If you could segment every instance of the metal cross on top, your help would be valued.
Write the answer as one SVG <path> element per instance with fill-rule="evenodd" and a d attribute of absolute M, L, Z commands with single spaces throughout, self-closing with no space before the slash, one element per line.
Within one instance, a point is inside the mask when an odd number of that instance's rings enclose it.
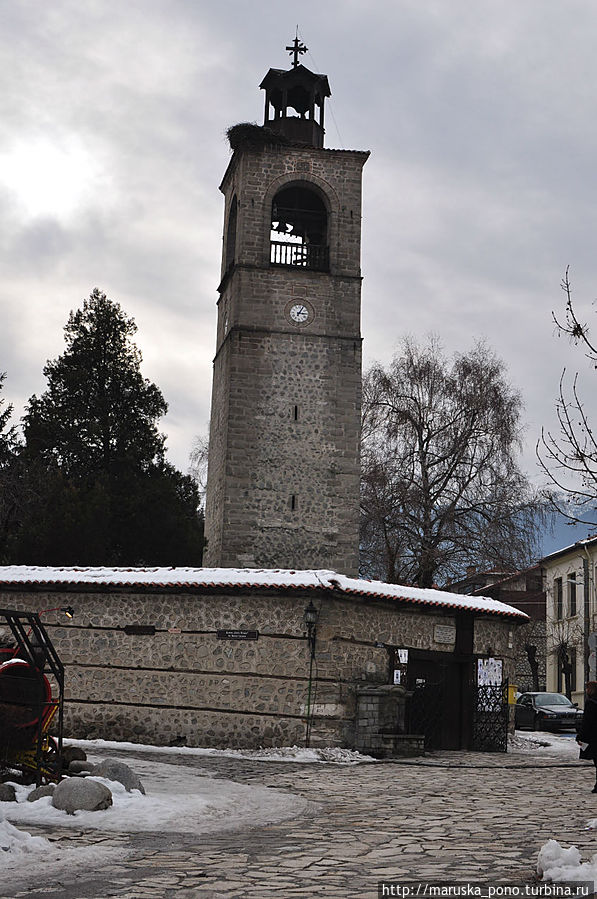
<path fill-rule="evenodd" d="M 285 49 L 294 57 L 293 62 L 293 67 L 297 67 L 299 64 L 299 56 L 307 52 L 308 48 L 303 44 L 299 40 L 297 35 L 294 40 L 292 46 L 287 46 Z"/>

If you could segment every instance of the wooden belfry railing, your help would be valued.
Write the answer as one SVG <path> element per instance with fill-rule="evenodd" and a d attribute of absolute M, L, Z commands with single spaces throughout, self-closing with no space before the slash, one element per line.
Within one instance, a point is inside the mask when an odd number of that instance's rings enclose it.
<path fill-rule="evenodd" d="M 318 271 L 329 271 L 329 247 L 321 245 L 292 243 L 288 242 L 271 241 L 270 263 L 276 265 L 298 267 Z"/>

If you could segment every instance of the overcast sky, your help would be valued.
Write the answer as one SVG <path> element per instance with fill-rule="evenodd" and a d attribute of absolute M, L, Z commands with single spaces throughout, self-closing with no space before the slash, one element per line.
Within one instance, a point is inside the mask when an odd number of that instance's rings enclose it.
<path fill-rule="evenodd" d="M 0 371 L 7 371 L 4 394 L 19 417 L 29 396 L 44 391 L 43 365 L 64 350 L 63 328 L 69 314 L 97 286 L 136 319 L 145 376 L 158 383 L 170 407 L 164 423 L 170 460 L 185 471 L 194 436 L 207 432 L 224 200 L 217 189 L 230 157 L 224 129 L 241 121 L 263 122 L 263 94 L 258 85 L 269 68 L 291 65 L 285 49 L 298 30 L 309 50 L 302 63 L 329 76 L 332 94 L 326 118 L 328 147 L 372 151 L 364 170 L 362 323 L 365 363 L 389 361 L 402 335 L 439 334 L 449 352 L 464 351 L 482 337 L 508 365 L 510 380 L 524 396 L 526 432 L 525 467 L 535 479 L 534 446 L 542 425 L 554 427 L 554 404 L 562 365 L 586 370 L 581 355 L 556 336 L 550 312 L 564 309 L 560 281 L 568 264 L 579 310 L 591 321 L 597 292 L 597 70 L 597 6 L 593 0 L 385 0 L 306 0 L 299 4 L 249 0 L 1 0 L 0 113 Z M 593 376 L 587 371 L 585 399 L 595 409 Z"/>

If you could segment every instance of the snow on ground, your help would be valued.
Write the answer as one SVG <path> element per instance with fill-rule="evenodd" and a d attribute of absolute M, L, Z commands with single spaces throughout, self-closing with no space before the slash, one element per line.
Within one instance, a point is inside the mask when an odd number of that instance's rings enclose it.
<path fill-rule="evenodd" d="M 43 850 L 48 847 L 48 841 L 44 838 L 32 836 L 28 833 L 20 830 L 5 820 L 0 811 L 0 851 L 7 852 L 15 855 Z"/>
<path fill-rule="evenodd" d="M 84 740 L 68 739 L 68 744 L 81 747 L 87 752 L 107 749 L 128 750 L 178 755 L 234 757 L 251 760 L 283 762 L 318 763 L 351 764 L 376 761 L 371 757 L 352 750 L 333 747 L 316 749 L 296 746 L 269 748 L 256 750 L 236 749 L 216 749 L 185 747 L 166 747 L 124 742 L 100 740 Z"/>
<path fill-rule="evenodd" d="M 213 776 L 205 770 L 158 761 L 128 758 L 128 764 L 142 780 L 146 796 L 135 790 L 129 793 L 118 783 L 98 777 L 92 778 L 108 785 L 113 795 L 112 808 L 96 812 L 77 811 L 73 816 L 52 807 L 50 796 L 30 803 L 26 800 L 32 788 L 14 784 L 18 802 L 0 802 L 0 882 L 21 873 L 25 853 L 27 877 L 36 871 L 56 873 L 67 866 L 69 871 L 99 864 L 113 863 L 126 854 L 126 847 L 100 842 L 95 845 L 72 848 L 72 843 L 65 848 L 42 837 L 33 837 L 23 828 L 32 827 L 71 829 L 76 833 L 95 831 L 114 836 L 143 832 L 163 832 L 202 833 L 275 823 L 308 813 L 313 806 L 299 796 L 265 787 L 247 786 Z M 136 744 L 109 743 L 110 747 L 118 749 L 121 760 L 127 761 L 127 748 L 161 751 L 161 747 L 141 747 Z M 89 762 L 98 762 L 102 758 L 87 744 Z"/>
<path fill-rule="evenodd" d="M 583 863 L 580 851 L 574 846 L 567 848 L 562 847 L 556 840 L 552 839 L 542 846 L 538 856 L 537 871 L 542 880 L 556 883 L 567 882 L 589 881 L 595 883 L 597 879 L 597 852 L 593 855 L 589 861 Z"/>
<path fill-rule="evenodd" d="M 575 733 L 564 733 L 558 734 L 550 732 L 533 732 L 517 730 L 514 736 L 508 736 L 508 752 L 512 755 L 523 753 L 532 753 L 540 757 L 556 757 L 561 761 L 567 760 L 572 761 L 579 761 L 579 747 L 576 741 Z"/>
<path fill-rule="evenodd" d="M 554 839 L 550 839 L 540 849 L 537 861 L 537 871 L 542 880 L 557 883 L 586 881 L 597 882 L 597 852 L 589 860 L 583 862 L 580 851 L 574 846 L 566 848 Z M 574 734 L 556 734 L 544 732 L 530 732 L 516 731 L 515 736 L 509 738 L 508 742 L 509 752 L 513 754 L 530 752 L 543 757 L 556 757 L 561 761 L 577 761 L 579 757 L 579 748 Z M 597 829 L 597 819 L 592 819 L 587 824 L 587 829 Z M 587 767 L 593 767 L 587 762 Z"/>
<path fill-rule="evenodd" d="M 46 873 L 57 872 L 67 865 L 69 870 L 117 861 L 127 853 L 125 849 L 100 843 L 96 846 L 63 848 L 43 837 L 33 837 L 24 828 L 58 827 L 75 831 L 96 831 L 116 836 L 142 832 L 188 832 L 201 833 L 267 825 L 308 813 L 311 806 L 304 799 L 293 794 L 257 786 L 246 786 L 213 776 L 205 770 L 152 760 L 134 758 L 127 761 L 142 781 L 147 795 L 134 791 L 127 793 L 119 783 L 96 777 L 111 789 L 113 796 L 112 808 L 97 812 L 78 811 L 72 816 L 54 808 L 48 796 L 30 804 L 26 798 L 32 788 L 14 784 L 18 802 L 0 802 L 0 876 L 0 880 L 20 871 L 25 855 L 27 874 L 43 869 Z M 179 747 L 165 747 L 113 741 L 68 739 L 66 743 L 84 748 L 90 762 L 100 762 L 104 750 L 116 750 L 125 762 L 130 751 L 172 756 L 224 756 L 265 761 L 309 763 L 329 763 L 353 765 L 362 762 L 374 762 L 372 758 L 350 750 L 336 748 L 308 749 L 298 746 L 256 750 L 225 750 Z"/>
<path fill-rule="evenodd" d="M 15 785 L 18 803 L 1 803 L 6 820 L 16 825 L 45 824 L 122 833 L 150 831 L 194 832 L 199 833 L 237 827 L 249 822 L 258 825 L 280 821 L 305 811 L 308 804 L 298 796 L 264 787 L 243 785 L 227 780 L 214 778 L 207 772 L 191 768 L 135 759 L 127 763 L 139 775 L 146 791 L 145 796 L 136 790 L 127 793 L 122 784 L 99 777 L 91 778 L 107 785 L 114 795 L 112 808 L 97 812 L 77 811 L 73 816 L 52 807 L 51 797 L 44 797 L 32 803 L 25 801 L 32 788 Z M 89 755 L 91 762 L 102 760 Z"/>
<path fill-rule="evenodd" d="M 269 788 L 243 785 L 213 776 L 206 770 L 162 761 L 163 756 L 223 756 L 268 761 L 353 764 L 375 761 L 350 750 L 288 747 L 252 751 L 170 747 L 97 740 L 91 741 L 68 740 L 69 744 L 84 748 L 91 762 L 101 761 L 103 750 L 117 751 L 121 760 L 126 761 L 128 752 L 159 753 L 160 759 L 127 758 L 129 765 L 140 777 L 146 790 L 145 796 L 135 790 L 128 794 L 120 784 L 95 777 L 112 789 L 113 807 L 101 812 L 77 812 L 73 815 L 54 809 L 49 796 L 30 804 L 25 800 L 32 787 L 16 786 L 18 803 L 0 802 L 0 885 L 22 874 L 24 862 L 27 877 L 44 872 L 47 877 L 68 868 L 69 873 L 102 865 L 115 865 L 127 855 L 125 836 L 130 833 L 167 832 L 202 833 L 265 825 L 309 813 L 311 806 L 299 796 Z M 549 840 L 540 850 L 537 870 L 544 880 L 562 881 L 597 880 L 597 854 L 584 863 L 576 847 L 564 848 L 554 840 Z M 509 753 L 513 756 L 528 753 L 562 762 L 579 760 L 574 734 L 517 731 L 509 740 Z M 39 833 L 47 826 L 76 836 L 83 831 L 106 835 L 100 842 L 75 847 L 67 839 L 64 846 L 40 836 L 31 836 L 25 828 L 32 827 Z M 597 829 L 597 818 L 586 826 Z"/>

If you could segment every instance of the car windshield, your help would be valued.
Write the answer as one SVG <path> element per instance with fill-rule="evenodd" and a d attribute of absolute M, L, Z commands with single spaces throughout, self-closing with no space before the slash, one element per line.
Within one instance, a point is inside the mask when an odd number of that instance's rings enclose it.
<path fill-rule="evenodd" d="M 557 705 L 568 706 L 572 705 L 571 701 L 564 695 L 557 693 L 538 693 L 535 698 L 535 702 L 537 706 L 553 706 Z"/>

